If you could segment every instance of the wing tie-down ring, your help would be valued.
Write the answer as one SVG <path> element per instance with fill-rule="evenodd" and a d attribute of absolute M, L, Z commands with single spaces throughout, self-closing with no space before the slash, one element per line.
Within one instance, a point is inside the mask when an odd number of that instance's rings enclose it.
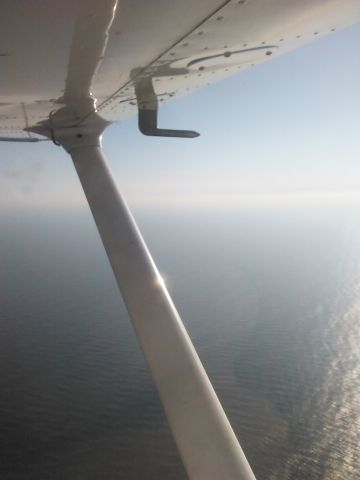
<path fill-rule="evenodd" d="M 56 112 L 56 110 L 52 110 L 49 114 L 48 121 L 49 119 L 50 135 L 51 139 L 53 143 L 57 146 L 61 146 L 61 143 L 56 139 L 54 126 L 53 123 L 53 116 Z"/>

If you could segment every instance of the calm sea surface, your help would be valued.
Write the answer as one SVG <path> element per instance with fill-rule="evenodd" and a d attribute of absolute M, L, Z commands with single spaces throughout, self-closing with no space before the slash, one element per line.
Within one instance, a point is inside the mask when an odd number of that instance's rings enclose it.
<path fill-rule="evenodd" d="M 242 208 L 184 208 L 135 210 L 136 216 L 186 326 L 258 479 L 277 480 L 360 480 L 360 229 L 359 212 L 349 208 L 329 208 L 248 209 Z M 0 479 L 7 480 L 182 479 L 186 477 L 141 353 L 88 210 L 29 210 L 0 213 Z"/>

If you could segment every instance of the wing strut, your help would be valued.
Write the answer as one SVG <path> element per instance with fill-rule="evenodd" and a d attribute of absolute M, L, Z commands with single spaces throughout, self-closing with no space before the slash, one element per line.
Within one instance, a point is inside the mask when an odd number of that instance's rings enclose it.
<path fill-rule="evenodd" d="M 68 134 L 57 138 L 71 156 L 94 218 L 139 341 L 146 358 L 180 454 L 190 479 L 203 480 L 256 480 L 195 350 L 136 224 L 117 187 L 102 152 L 99 135 L 76 134 L 71 142 Z"/>

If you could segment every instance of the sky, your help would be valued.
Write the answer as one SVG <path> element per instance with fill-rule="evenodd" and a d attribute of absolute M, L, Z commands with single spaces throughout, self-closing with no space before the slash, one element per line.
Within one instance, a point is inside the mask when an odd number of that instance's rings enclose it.
<path fill-rule="evenodd" d="M 109 126 L 103 137 L 104 149 L 121 191 L 131 205 L 213 203 L 220 204 L 237 203 L 248 205 L 288 204 L 292 202 L 321 202 L 331 198 L 341 202 L 360 202 L 360 49 L 360 24 L 319 39 L 299 49 L 254 67 L 190 95 L 161 106 L 159 125 L 166 128 L 194 129 L 202 134 L 196 139 L 173 139 L 144 137 L 138 130 L 136 117 Z M 0 176 L 0 206 L 7 208 L 24 208 L 35 206 L 77 206 L 86 203 L 70 159 L 64 151 L 48 142 L 31 145 L 1 143 Z"/>

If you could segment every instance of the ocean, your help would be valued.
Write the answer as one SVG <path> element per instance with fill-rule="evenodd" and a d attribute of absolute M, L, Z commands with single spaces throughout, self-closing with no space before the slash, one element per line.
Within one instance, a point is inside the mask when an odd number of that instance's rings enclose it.
<path fill-rule="evenodd" d="M 283 206 L 279 207 L 164 205 L 134 208 L 135 216 L 174 301 L 258 480 L 360 480 L 360 226 L 358 210 L 349 206 Z M 46 208 L 27 207 L 22 209 L 1 209 L 0 221 L 0 479 L 7 480 L 185 479 L 186 475 L 179 458 L 161 407 L 89 211 L 86 207 Z"/>

